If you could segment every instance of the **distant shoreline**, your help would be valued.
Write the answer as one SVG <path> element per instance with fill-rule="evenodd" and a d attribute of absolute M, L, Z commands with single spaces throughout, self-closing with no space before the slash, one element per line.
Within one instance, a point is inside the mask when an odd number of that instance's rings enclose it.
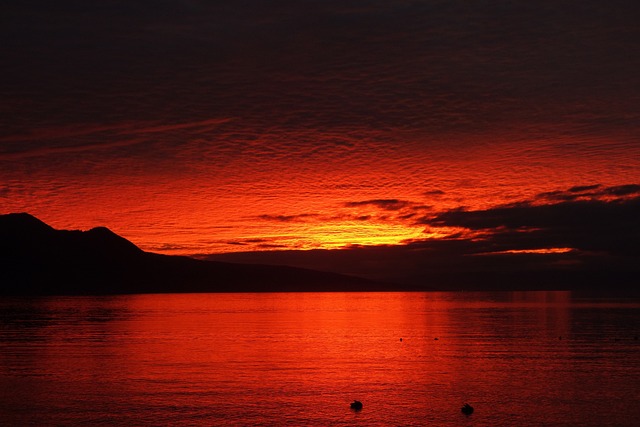
<path fill-rule="evenodd" d="M 83 231 L 56 230 L 28 213 L 0 215 L 0 295 L 113 295 L 185 293 L 344 292 L 486 292 L 535 291 L 615 292 L 619 294 L 638 295 L 640 291 L 636 284 L 638 276 L 635 271 L 589 270 L 567 270 L 503 271 L 478 264 L 485 270 L 471 271 L 445 265 L 420 276 L 402 277 L 400 268 L 388 271 L 386 276 L 364 278 L 360 275 L 272 263 L 244 262 L 206 260 L 144 252 L 132 243 L 103 227 Z M 354 256 L 355 251 L 326 253 L 337 259 L 341 255 Z M 361 259 L 375 249 L 366 249 L 357 254 Z"/>

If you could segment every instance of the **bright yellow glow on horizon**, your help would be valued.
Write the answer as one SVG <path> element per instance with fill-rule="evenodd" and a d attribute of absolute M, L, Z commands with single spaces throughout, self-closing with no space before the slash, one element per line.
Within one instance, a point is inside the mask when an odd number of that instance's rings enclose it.
<path fill-rule="evenodd" d="M 353 246 L 393 245 L 401 244 L 407 240 L 422 239 L 430 236 L 423 233 L 424 227 L 412 227 L 401 224 L 383 223 L 360 221 L 347 221 L 345 222 L 334 222 L 307 224 L 289 227 L 291 232 L 284 234 L 262 236 L 258 239 L 246 239 L 250 241 L 263 239 L 274 244 L 273 247 L 250 248 L 263 250 L 276 249 L 287 249 L 294 248 L 298 250 L 323 249 L 338 249 Z"/>

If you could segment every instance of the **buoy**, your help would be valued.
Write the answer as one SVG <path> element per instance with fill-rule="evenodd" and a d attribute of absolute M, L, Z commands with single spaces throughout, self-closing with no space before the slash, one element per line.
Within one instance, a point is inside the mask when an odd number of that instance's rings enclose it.
<path fill-rule="evenodd" d="M 361 410 L 363 407 L 363 406 L 362 402 L 356 400 L 350 404 L 351 409 L 353 409 L 357 411 Z"/>
<path fill-rule="evenodd" d="M 474 408 L 470 405 L 467 403 L 465 403 L 461 409 L 461 412 L 466 415 L 470 415 L 474 412 Z"/>

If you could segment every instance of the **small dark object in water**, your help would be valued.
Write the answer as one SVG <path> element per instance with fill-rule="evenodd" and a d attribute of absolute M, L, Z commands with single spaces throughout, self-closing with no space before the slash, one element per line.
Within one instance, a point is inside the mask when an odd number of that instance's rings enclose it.
<path fill-rule="evenodd" d="M 403 338 L 400 338 L 400 342 L 404 341 L 403 340 Z"/>
<path fill-rule="evenodd" d="M 436 341 L 440 339 L 437 337 L 435 337 L 434 340 L 436 340 Z"/>
<path fill-rule="evenodd" d="M 470 405 L 467 403 L 465 403 L 462 408 L 461 411 L 463 414 L 467 415 L 467 416 L 472 414 L 474 412 L 474 408 Z"/>
<path fill-rule="evenodd" d="M 353 409 L 357 411 L 361 410 L 363 407 L 363 406 L 362 402 L 356 400 L 350 404 L 351 409 Z"/>

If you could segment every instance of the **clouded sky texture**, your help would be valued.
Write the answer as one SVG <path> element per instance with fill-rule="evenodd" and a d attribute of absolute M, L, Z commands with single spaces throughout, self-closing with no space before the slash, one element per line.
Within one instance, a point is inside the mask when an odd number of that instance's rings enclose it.
<path fill-rule="evenodd" d="M 174 254 L 199 254 L 274 249 L 305 249 L 384 244 L 416 247 L 443 238 L 477 242 L 491 232 L 493 246 L 472 249 L 474 253 L 586 249 L 579 226 L 602 230 L 600 221 L 626 217 L 638 210 L 640 160 L 640 4 L 635 1 L 544 1 L 380 0 L 88 1 L 8 0 L 0 4 L 0 213 L 27 211 L 55 227 L 73 229 L 106 226 L 146 250 Z M 570 221 L 594 211 L 593 223 Z M 516 241 L 526 230 L 538 232 Z"/>

